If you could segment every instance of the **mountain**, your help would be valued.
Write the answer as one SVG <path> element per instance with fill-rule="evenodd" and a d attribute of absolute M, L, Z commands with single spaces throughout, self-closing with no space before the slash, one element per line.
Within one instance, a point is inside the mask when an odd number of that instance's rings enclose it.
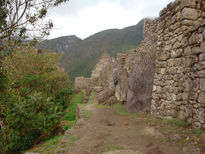
<path fill-rule="evenodd" d="M 82 40 L 74 35 L 70 35 L 72 36 L 66 36 L 60 37 L 53 39 L 49 40 L 45 40 L 40 43 L 38 47 L 44 49 L 50 50 L 52 52 L 68 52 L 72 50 L 70 49 L 76 48 Z"/>
<path fill-rule="evenodd" d="M 111 29 L 99 32 L 83 40 L 80 39 L 75 36 L 67 36 L 49 40 L 44 41 L 38 46 L 43 49 L 49 49 L 57 52 L 64 51 L 64 55 L 61 60 L 61 65 L 69 75 L 69 77 L 73 82 L 76 76 L 81 76 L 90 77 L 91 72 L 98 60 L 101 55 L 105 52 L 109 53 L 113 58 L 118 53 L 126 52 L 128 50 L 135 47 L 140 44 L 143 38 L 143 31 L 144 23 L 145 19 L 142 19 L 139 23 L 133 26 L 127 27 L 123 29 Z"/>

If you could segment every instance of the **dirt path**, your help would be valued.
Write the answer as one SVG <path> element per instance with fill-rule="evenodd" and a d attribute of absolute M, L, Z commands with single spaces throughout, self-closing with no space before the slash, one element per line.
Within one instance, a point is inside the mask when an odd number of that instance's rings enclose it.
<path fill-rule="evenodd" d="M 93 104 L 86 106 L 86 110 L 89 110 L 91 113 L 91 117 L 85 120 L 83 125 L 70 131 L 70 136 L 74 136 L 75 140 L 70 147 L 66 151 L 67 154 L 96 154 L 105 152 L 108 154 L 143 154 L 202 154 L 198 148 L 194 148 L 190 143 L 190 146 L 181 146 L 177 143 L 169 141 L 165 142 L 167 138 L 163 135 L 163 132 L 159 132 L 156 128 L 148 126 L 140 120 L 135 119 L 117 114 L 116 111 L 110 108 L 100 108 Z M 112 151 L 108 153 L 107 151 Z"/>

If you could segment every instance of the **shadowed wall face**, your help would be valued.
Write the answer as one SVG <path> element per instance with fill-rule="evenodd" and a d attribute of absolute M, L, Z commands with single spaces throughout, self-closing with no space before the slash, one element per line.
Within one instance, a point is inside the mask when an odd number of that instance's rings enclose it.
<path fill-rule="evenodd" d="M 136 50 L 135 57 L 135 63 L 132 68 L 132 70 L 129 76 L 128 81 L 127 104 L 126 102 L 126 104 L 128 112 L 146 111 L 150 111 L 151 107 L 151 103 L 152 93 L 153 83 L 155 68 L 155 58 L 149 56 L 149 52 L 151 52 L 152 51 L 138 52 Z"/>

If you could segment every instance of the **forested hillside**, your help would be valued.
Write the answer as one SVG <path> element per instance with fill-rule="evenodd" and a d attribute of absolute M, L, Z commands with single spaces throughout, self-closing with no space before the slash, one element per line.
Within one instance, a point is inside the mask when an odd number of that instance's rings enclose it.
<path fill-rule="evenodd" d="M 140 44 L 143 38 L 143 33 L 144 19 L 137 24 L 133 26 L 127 27 L 123 29 L 112 29 L 103 31 L 95 34 L 81 41 L 74 36 L 61 37 L 56 39 L 44 41 L 38 46 L 44 49 L 49 49 L 56 52 L 63 51 L 64 55 L 61 60 L 61 66 L 63 66 L 68 73 L 71 80 L 74 81 L 75 77 L 80 76 L 86 76 L 86 77 L 90 76 L 92 70 L 102 53 L 107 52 L 112 56 L 114 56 L 118 53 L 124 52 L 130 49 L 135 47 Z"/>

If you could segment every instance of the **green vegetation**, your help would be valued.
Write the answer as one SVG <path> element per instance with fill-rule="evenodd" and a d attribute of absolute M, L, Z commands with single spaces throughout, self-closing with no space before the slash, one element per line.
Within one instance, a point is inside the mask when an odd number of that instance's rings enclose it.
<path fill-rule="evenodd" d="M 82 110 L 82 116 L 86 119 L 87 119 L 91 117 L 91 112 L 85 109 L 85 107 L 88 105 L 86 104 L 81 104 L 79 105 L 81 112 Z"/>
<path fill-rule="evenodd" d="M 48 140 L 43 143 L 40 144 L 34 148 L 26 152 L 31 152 L 45 154 L 53 154 L 58 146 L 62 138 L 62 136 L 56 136 Z"/>
<path fill-rule="evenodd" d="M 77 104 L 82 104 L 83 100 L 83 96 L 82 91 L 81 93 L 75 94 L 72 95 L 71 98 L 70 104 L 67 109 L 67 111 L 64 117 L 64 119 L 62 123 L 63 123 L 63 129 L 66 130 L 71 128 L 76 122 L 76 112 Z"/>
<path fill-rule="evenodd" d="M 97 92 L 92 91 L 91 93 L 87 104 L 93 104 L 96 93 Z"/>
<path fill-rule="evenodd" d="M 203 134 L 205 134 L 205 132 L 201 130 L 196 129 L 192 129 L 194 130 L 191 130 L 191 133 L 197 136 L 198 137 L 199 137 Z"/>
<path fill-rule="evenodd" d="M 101 145 L 98 149 L 96 153 L 97 154 L 101 154 L 101 153 L 115 150 L 122 150 L 125 148 L 123 146 L 119 145 L 111 144 L 107 144 L 109 145 Z"/>
<path fill-rule="evenodd" d="M 65 72 L 56 65 L 56 64 L 61 57 L 61 55 L 54 53 L 42 52 L 41 54 L 37 54 L 36 49 L 26 46 L 22 47 L 16 47 L 14 51 L 12 51 L 12 56 L 7 56 L 3 62 L 7 83 L 4 91 L 0 93 L 1 100 L 0 101 L 0 119 L 4 129 L 0 129 L 0 149 L 2 153 L 19 153 L 19 152 L 45 140 L 56 134 L 60 129 L 60 119 L 63 115 L 64 110 L 66 109 L 69 103 L 69 96 L 71 93 L 71 85 Z"/>

